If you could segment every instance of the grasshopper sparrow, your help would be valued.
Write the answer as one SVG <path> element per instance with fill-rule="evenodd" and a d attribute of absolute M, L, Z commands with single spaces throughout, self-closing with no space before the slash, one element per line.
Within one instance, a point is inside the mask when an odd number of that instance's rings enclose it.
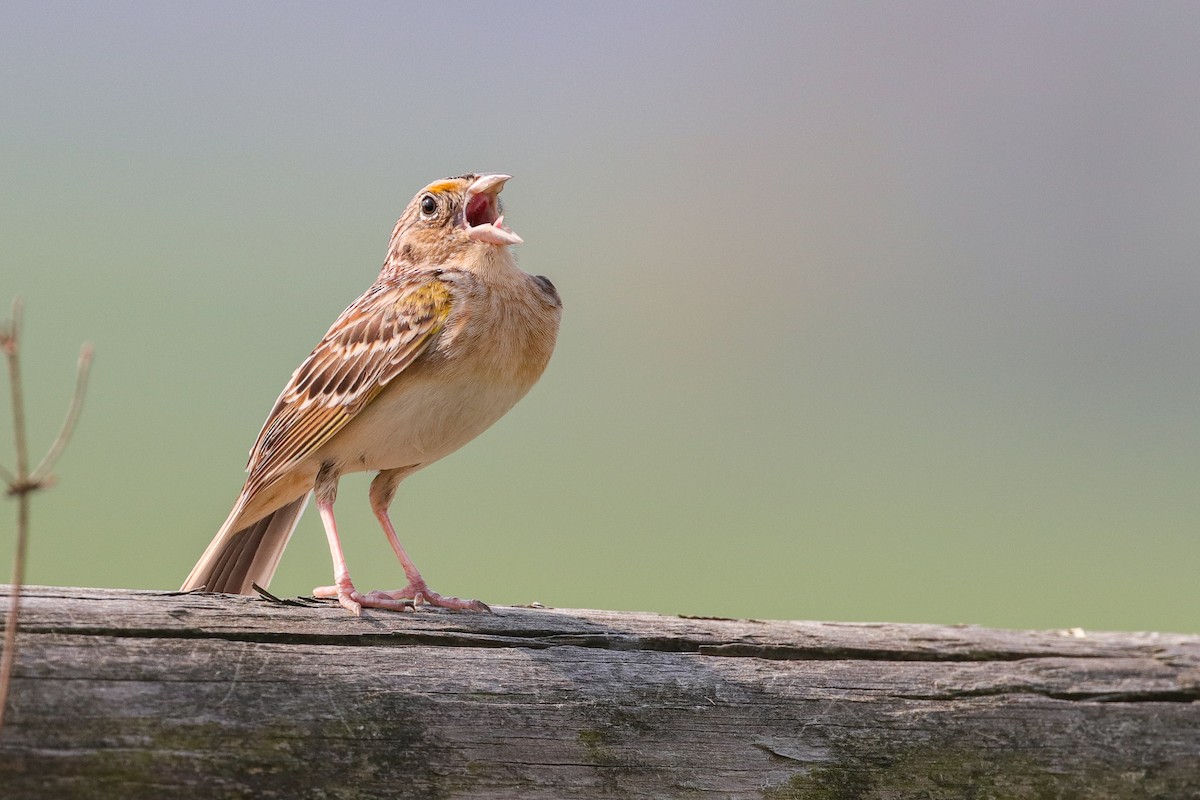
<path fill-rule="evenodd" d="M 430 589 L 400 543 L 387 511 L 401 480 L 463 446 L 504 415 L 538 380 L 554 350 L 562 304 L 550 280 L 520 271 L 509 247 L 523 241 L 504 225 L 498 196 L 509 175 L 470 174 L 429 184 L 412 200 L 395 226 L 384 265 L 375 283 L 346 309 L 292 376 L 266 421 L 251 452 L 246 483 L 228 517 L 184 583 L 183 589 L 250 594 L 252 582 L 266 588 L 311 494 L 315 496 L 333 559 L 334 585 L 314 589 L 316 596 L 334 598 L 355 615 L 365 606 L 399 611 L 419 602 L 452 609 L 488 610 L 482 602 L 440 595 Z M 351 582 L 332 510 L 340 474 L 377 470 L 369 492 L 371 506 L 406 575 L 407 585 L 398 591 L 359 592 Z"/>

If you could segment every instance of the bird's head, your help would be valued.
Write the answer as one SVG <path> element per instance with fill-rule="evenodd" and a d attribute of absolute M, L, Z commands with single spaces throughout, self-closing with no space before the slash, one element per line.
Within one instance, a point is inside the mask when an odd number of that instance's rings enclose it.
<path fill-rule="evenodd" d="M 396 224 L 389 250 L 391 258 L 409 262 L 440 263 L 473 247 L 500 248 L 523 242 L 521 238 L 505 226 L 499 195 L 505 183 L 512 176 L 501 174 L 467 174 L 431 183 L 420 191 L 410 203 Z"/>

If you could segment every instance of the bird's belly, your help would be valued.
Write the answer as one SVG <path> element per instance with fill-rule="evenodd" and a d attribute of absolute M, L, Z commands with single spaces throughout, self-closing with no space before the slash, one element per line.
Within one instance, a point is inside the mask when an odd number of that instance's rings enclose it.
<path fill-rule="evenodd" d="M 531 387 L 523 382 L 481 384 L 477 381 L 455 381 L 443 376 L 405 374 L 388 386 L 330 441 L 314 454 L 318 461 L 335 461 L 341 472 L 372 471 L 429 464 L 460 448 L 503 416 Z"/>

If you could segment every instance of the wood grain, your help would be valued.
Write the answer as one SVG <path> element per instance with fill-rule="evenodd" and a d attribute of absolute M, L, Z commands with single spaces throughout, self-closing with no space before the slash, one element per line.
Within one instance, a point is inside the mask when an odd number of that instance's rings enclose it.
<path fill-rule="evenodd" d="M 1200 637 L 1162 634 L 992 630 L 980 627 L 701 619 L 587 610 L 497 608 L 495 614 L 366 612 L 357 620 L 329 602 L 279 604 L 255 598 L 137 591 L 31 587 L 25 600 L 8 722 L 0 737 L 0 797 L 535 798 L 1200 798 Z"/>

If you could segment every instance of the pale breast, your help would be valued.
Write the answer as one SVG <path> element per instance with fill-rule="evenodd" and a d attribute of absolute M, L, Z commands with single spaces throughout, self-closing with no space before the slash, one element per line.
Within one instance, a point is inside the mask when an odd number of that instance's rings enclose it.
<path fill-rule="evenodd" d="M 554 347 L 561 311 L 556 294 L 545 292 L 544 285 L 522 272 L 520 283 L 472 286 L 473 298 L 449 319 L 445 332 L 418 361 L 399 375 L 328 443 L 313 455 L 319 461 L 333 460 L 345 472 L 391 469 L 431 463 L 458 449 L 492 425 L 524 396 L 544 371 Z"/>

